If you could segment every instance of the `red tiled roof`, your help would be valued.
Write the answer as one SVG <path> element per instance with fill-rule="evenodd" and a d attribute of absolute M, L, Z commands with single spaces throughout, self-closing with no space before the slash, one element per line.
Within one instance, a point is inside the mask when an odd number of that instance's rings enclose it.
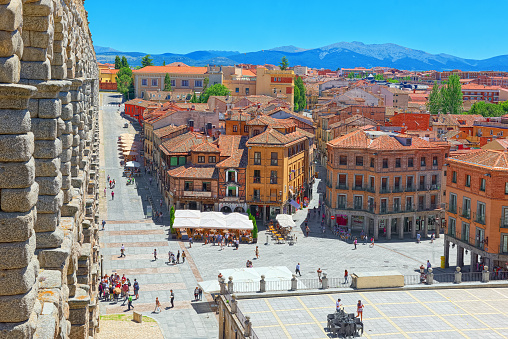
<path fill-rule="evenodd" d="M 162 138 L 175 132 L 179 130 L 183 130 L 187 128 L 188 127 L 184 125 L 180 126 L 169 125 L 161 128 L 155 129 L 153 132 L 157 137 Z"/>
<path fill-rule="evenodd" d="M 158 104 L 154 102 L 149 101 L 137 98 L 136 99 L 132 99 L 124 103 L 126 105 L 132 105 L 146 108 L 149 107 L 156 107 Z"/>
<path fill-rule="evenodd" d="M 283 119 L 275 119 L 271 117 L 264 115 L 260 115 L 255 118 L 247 122 L 246 124 L 250 126 L 269 126 L 273 128 L 287 128 L 294 127 L 295 125 L 294 121 Z"/>
<path fill-rule="evenodd" d="M 397 135 L 397 137 L 407 138 L 411 138 L 411 145 L 407 146 L 402 144 L 399 140 L 394 137 L 387 134 L 383 134 L 372 139 L 368 136 L 367 132 L 361 129 L 357 130 L 335 139 L 328 143 L 331 147 L 344 148 L 371 149 L 374 150 L 396 150 L 419 149 L 435 149 L 437 145 L 434 145 L 430 142 L 420 138 L 401 134 Z"/>
<path fill-rule="evenodd" d="M 220 152 L 219 148 L 215 145 L 207 141 L 209 140 L 205 139 L 205 141 L 192 147 L 191 150 L 192 152 L 207 153 L 218 153 Z"/>
<path fill-rule="evenodd" d="M 175 153 L 181 153 L 188 154 L 191 150 L 193 146 L 203 143 L 205 141 L 206 137 L 198 133 L 189 132 L 184 134 L 183 134 L 164 142 L 160 147 L 163 152 L 168 155 Z"/>
<path fill-rule="evenodd" d="M 207 179 L 217 179 L 218 177 L 215 167 L 202 167 L 192 166 L 188 167 L 182 166 L 174 169 L 168 170 L 167 174 L 172 177 L 186 178 Z"/>
<path fill-rule="evenodd" d="M 216 164 L 216 167 L 225 168 L 236 168 L 245 167 L 245 166 L 247 162 L 247 150 L 243 149 L 238 149 L 240 150 L 237 150 L 230 156 L 226 159 Z"/>
<path fill-rule="evenodd" d="M 508 153 L 503 151 L 489 150 L 479 150 L 476 152 L 472 152 L 465 154 L 458 155 L 454 157 L 449 159 L 450 162 L 456 162 L 470 165 L 483 167 L 495 169 L 500 170 L 508 171 Z"/>
<path fill-rule="evenodd" d="M 140 69 L 131 71 L 134 73 L 142 74 L 145 73 L 167 73 L 172 74 L 170 73 L 177 74 L 204 74 L 208 71 L 207 67 L 202 67 L 180 66 L 147 66 Z"/>
<path fill-rule="evenodd" d="M 283 134 L 269 126 L 264 132 L 258 135 L 251 138 L 247 141 L 247 146 L 252 145 L 277 146 L 283 146 L 288 145 L 296 141 L 307 138 L 303 134 L 297 131 L 287 134 Z"/>

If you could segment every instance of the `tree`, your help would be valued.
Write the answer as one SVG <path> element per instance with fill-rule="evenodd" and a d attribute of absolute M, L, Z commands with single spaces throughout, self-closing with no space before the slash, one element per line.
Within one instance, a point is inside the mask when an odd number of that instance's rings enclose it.
<path fill-rule="evenodd" d="M 381 74 L 376 74 L 374 77 L 375 80 L 379 81 L 383 81 L 384 79 L 383 75 Z"/>
<path fill-rule="evenodd" d="M 205 92 L 209 84 L 209 79 L 207 76 L 205 79 L 204 77 L 203 84 L 203 92 Z"/>
<path fill-rule="evenodd" d="M 153 66 L 153 59 L 149 58 L 152 56 L 149 54 L 147 55 L 146 55 L 142 58 L 141 63 L 143 67 L 152 66 Z"/>
<path fill-rule="evenodd" d="M 191 103 L 197 103 L 198 101 L 197 96 L 196 98 L 196 93 L 194 92 L 190 100 Z"/>
<path fill-rule="evenodd" d="M 225 86 L 221 84 L 216 84 L 209 87 L 201 94 L 200 98 L 200 102 L 207 103 L 210 96 L 226 96 L 230 94 L 230 90 Z"/>
<path fill-rule="evenodd" d="M 300 92 L 298 87 L 296 85 L 294 88 L 294 111 L 297 112 L 299 111 L 299 100 Z"/>
<path fill-rule="evenodd" d="M 355 76 L 356 75 L 352 72 L 350 72 L 347 77 L 350 79 L 353 79 Z"/>
<path fill-rule="evenodd" d="M 120 69 L 122 65 L 120 57 L 117 55 L 115 58 L 115 69 Z"/>
<path fill-rule="evenodd" d="M 280 63 L 280 70 L 287 70 L 289 66 L 289 62 L 287 58 L 285 57 L 287 56 L 283 56 Z"/>
<path fill-rule="evenodd" d="M 122 67 L 118 72 L 116 76 L 117 88 L 118 91 L 124 95 L 124 97 L 129 98 L 134 91 L 133 85 L 132 70 L 128 67 Z"/>
<path fill-rule="evenodd" d="M 481 115 L 485 117 L 497 117 L 501 116 L 505 114 L 505 112 L 501 104 L 497 105 L 498 104 L 488 103 L 483 101 L 479 101 L 479 102 L 474 103 L 471 108 L 467 113 L 468 114 L 477 114 Z"/>
<path fill-rule="evenodd" d="M 442 103 L 441 96 L 441 91 L 437 82 L 434 82 L 434 85 L 429 95 L 427 105 L 426 103 L 427 109 L 431 114 L 438 114 L 441 110 Z"/>
<path fill-rule="evenodd" d="M 175 233 L 175 229 L 174 231 L 173 227 L 175 216 L 175 210 L 174 206 L 171 206 L 170 213 L 170 221 L 171 233 L 173 234 Z"/>
<path fill-rule="evenodd" d="M 450 114 L 461 114 L 463 107 L 462 108 L 463 98 L 459 76 L 456 74 L 451 74 L 447 82 L 441 90 L 442 106 L 442 112 Z"/>
<path fill-rule="evenodd" d="M 305 86 L 301 77 L 297 77 L 295 78 L 294 87 L 294 110 L 297 112 L 302 110 L 305 109 L 307 100 L 306 97 L 306 91 Z"/>
<path fill-rule="evenodd" d="M 164 59 L 163 62 L 162 66 L 165 66 L 166 64 Z"/>
<path fill-rule="evenodd" d="M 122 56 L 121 63 L 121 67 L 119 68 L 126 67 L 130 67 L 128 63 L 127 58 L 124 56 Z"/>
<path fill-rule="evenodd" d="M 164 91 L 170 91 L 172 90 L 171 85 L 171 81 L 170 77 L 168 73 L 165 74 L 164 83 Z"/>

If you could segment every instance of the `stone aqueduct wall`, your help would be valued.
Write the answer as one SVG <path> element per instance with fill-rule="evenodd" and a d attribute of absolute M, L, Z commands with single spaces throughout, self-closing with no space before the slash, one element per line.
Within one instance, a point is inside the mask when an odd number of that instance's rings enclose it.
<path fill-rule="evenodd" d="M 98 70 L 83 0 L 0 0 L 0 338 L 87 338 L 94 337 L 98 324 L 97 287 L 96 283 L 100 268 L 98 256 L 98 193 L 97 189 L 98 169 Z"/>

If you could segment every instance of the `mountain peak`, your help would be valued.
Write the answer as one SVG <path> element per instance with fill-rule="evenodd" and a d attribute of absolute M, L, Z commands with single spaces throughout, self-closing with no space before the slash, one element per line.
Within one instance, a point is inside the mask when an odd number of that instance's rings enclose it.
<path fill-rule="evenodd" d="M 282 46 L 270 49 L 268 51 L 282 52 L 291 53 L 297 53 L 306 51 L 307 49 L 300 48 L 292 45 L 287 45 L 289 46 Z"/>

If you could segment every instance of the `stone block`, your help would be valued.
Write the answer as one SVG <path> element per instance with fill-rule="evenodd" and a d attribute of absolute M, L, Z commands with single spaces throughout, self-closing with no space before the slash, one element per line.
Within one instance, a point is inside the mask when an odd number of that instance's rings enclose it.
<path fill-rule="evenodd" d="M 51 314 L 49 315 L 42 315 L 38 317 L 37 326 L 35 334 L 35 338 L 48 339 L 54 339 L 58 331 L 58 320 L 57 315 Z M 49 305 L 53 305 L 54 304 L 45 303 Z"/>
<path fill-rule="evenodd" d="M 42 289 L 46 289 L 61 288 L 62 286 L 62 276 L 60 271 L 54 270 L 42 270 L 40 274 L 39 275 L 38 279 L 40 282 L 40 288 Z"/>
<path fill-rule="evenodd" d="M 22 85 L 16 84 L 0 84 L 0 109 L 9 109 L 22 110 L 27 109 L 28 103 L 31 96 L 36 93 L 36 88 L 33 86 Z"/>
<path fill-rule="evenodd" d="M 50 269 L 55 269 L 60 270 L 64 268 L 67 261 L 70 255 L 70 247 L 71 239 L 65 240 L 60 248 L 46 249 L 38 250 L 38 255 L 39 261 L 41 268 Z M 67 246 L 63 245 L 67 242 Z"/>
<path fill-rule="evenodd" d="M 0 30 L 5 31 L 14 31 L 18 29 L 22 23 L 23 18 L 22 17 L 22 0 L 11 0 L 8 4 L 0 5 Z"/>
<path fill-rule="evenodd" d="M 62 306 L 64 302 L 63 299 L 63 295 L 61 289 L 53 288 L 55 289 L 43 289 L 39 290 L 38 297 L 39 302 L 43 303 L 49 303 L 53 304 L 56 308 L 57 310 L 61 310 Z"/>
<path fill-rule="evenodd" d="M 65 121 L 71 120 L 73 116 L 73 105 L 71 104 L 62 104 L 61 113 L 61 118 Z M 68 92 L 67 92 L 68 94 L 70 93 Z"/>
<path fill-rule="evenodd" d="M 56 99 L 50 98 L 52 99 L 39 99 L 39 111 L 38 113 L 40 118 L 47 118 L 45 119 L 53 118 L 57 118 L 61 116 L 62 108 L 61 102 L 60 99 Z"/>
<path fill-rule="evenodd" d="M 0 163 L 0 187 L 5 188 L 24 188 L 29 187 L 33 184 L 35 176 L 35 169 L 34 160 L 32 157 L 29 161 L 21 162 L 6 162 Z"/>
<path fill-rule="evenodd" d="M 23 10 L 23 15 L 28 16 L 48 16 L 53 13 L 54 8 L 53 6 L 53 2 L 50 0 L 40 0 L 36 1 L 29 1 L 24 5 Z"/>
<path fill-rule="evenodd" d="M 29 292 L 33 285 L 35 284 L 39 268 L 39 263 L 36 257 L 33 257 L 30 263 L 26 267 L 17 269 L 5 270 L 0 270 L 1 283 L 0 284 L 0 296 L 11 295 L 23 294 Z"/>
<path fill-rule="evenodd" d="M 62 79 L 62 80 L 67 78 L 67 69 L 65 65 L 53 65 L 51 66 L 51 70 L 52 78 L 55 79 Z"/>
<path fill-rule="evenodd" d="M 50 62 L 47 58 L 45 62 L 41 62 L 21 61 L 20 77 L 24 79 L 41 80 L 47 80 L 51 79 L 51 66 Z"/>
<path fill-rule="evenodd" d="M 37 243 L 36 242 L 37 249 L 57 248 L 62 244 L 64 236 L 64 231 L 57 227 L 54 232 L 40 232 L 36 233 Z"/>
<path fill-rule="evenodd" d="M 0 269 L 13 269 L 26 267 L 32 259 L 36 244 L 35 232 L 29 239 L 23 242 L 0 243 L 0 256 L 2 259 L 0 262 Z"/>
<path fill-rule="evenodd" d="M 0 207 L 3 212 L 26 212 L 31 210 L 33 206 L 37 203 L 39 188 L 37 183 L 33 183 L 31 187 L 26 188 L 6 189 L 2 189 L 0 192 Z"/>
<path fill-rule="evenodd" d="M 58 130 L 58 126 L 57 119 L 49 119 L 33 118 L 31 124 L 32 124 L 31 128 L 34 135 L 35 140 L 54 140 L 57 138 Z M 40 111 L 39 114 L 40 117 Z"/>
<path fill-rule="evenodd" d="M 45 48 L 49 48 L 47 47 L 51 44 L 54 37 L 53 27 L 49 27 L 48 31 L 45 32 L 29 31 L 30 37 L 30 43 L 32 47 Z"/>
<path fill-rule="evenodd" d="M 46 177 L 57 176 L 59 173 L 61 169 L 62 165 L 60 158 L 55 158 L 51 159 L 35 159 L 35 172 L 37 176 Z M 0 183 L 0 187 L 4 187 L 1 185 Z"/>
<path fill-rule="evenodd" d="M 23 29 L 26 30 L 33 31 L 44 32 L 48 31 L 49 28 L 51 23 L 50 21 L 50 17 L 48 16 L 25 16 L 23 19 Z"/>
<path fill-rule="evenodd" d="M 37 209 L 38 213 L 55 213 L 62 207 L 63 201 L 63 194 L 61 191 L 59 194 L 54 196 L 52 195 L 42 195 L 38 197 L 37 205 Z"/>
<path fill-rule="evenodd" d="M 78 284 L 88 285 L 90 283 L 90 279 L 88 275 L 77 275 L 77 280 Z"/>
<path fill-rule="evenodd" d="M 34 226 L 35 218 L 35 213 L 37 213 L 33 210 L 28 212 L 20 213 L 10 213 L 0 212 L 0 242 L 20 242 L 28 240 L 32 234 L 32 230 Z"/>
<path fill-rule="evenodd" d="M 56 195 L 59 193 L 62 186 L 62 177 L 61 173 L 58 173 L 58 175 L 53 177 L 36 177 L 35 180 L 39 185 L 39 194 L 42 195 Z"/>
<path fill-rule="evenodd" d="M 10 57 L 16 55 L 21 58 L 23 51 L 23 46 L 24 48 L 22 36 L 19 30 L 13 31 L 0 31 L 0 57 Z"/>
<path fill-rule="evenodd" d="M 35 62 L 43 62 L 47 59 L 48 55 L 47 50 L 46 48 L 24 47 L 23 54 L 21 59 L 22 61 Z"/>
<path fill-rule="evenodd" d="M 60 66 L 64 67 L 65 71 L 67 70 L 66 66 L 64 66 L 64 65 L 66 58 L 66 54 L 60 53 L 54 53 L 52 61 L 52 66 Z"/>
<path fill-rule="evenodd" d="M 89 325 L 87 322 L 86 324 L 80 325 L 73 325 L 71 326 L 70 337 L 74 339 L 89 339 L 88 333 L 89 331 Z"/>
<path fill-rule="evenodd" d="M 4 58 L 0 58 L 0 83 L 15 83 L 19 82 L 20 78 L 20 61 L 18 55 L 12 55 L 14 56 Z"/>
<path fill-rule="evenodd" d="M 47 159 L 57 158 L 62 152 L 62 145 L 60 139 L 54 140 L 39 140 L 35 141 L 35 149 L 33 153 L 34 158 L 38 158 Z M 1 162 L 1 156 L 0 157 Z M 1 155 L 1 150 L 0 154 Z M 1 145 L 1 141 L 0 144 Z"/>
<path fill-rule="evenodd" d="M 59 211 L 55 213 L 41 213 L 37 215 L 37 219 L 34 225 L 34 231 L 37 232 L 52 232 L 58 227 L 60 220 L 60 211 Z"/>
<path fill-rule="evenodd" d="M 63 91 L 59 93 L 59 99 L 61 100 L 62 108 L 62 116 L 63 114 L 63 107 L 64 105 L 69 105 L 70 108 L 71 112 L 72 110 L 72 105 L 70 105 L 71 99 L 71 97 L 70 92 L 66 91 Z M 65 119 L 63 120 L 67 120 L 69 119 Z M 72 117 L 72 112 L 71 114 Z"/>
<path fill-rule="evenodd" d="M 69 316 L 69 320 L 71 323 L 76 325 L 83 324 L 87 323 L 89 320 L 89 311 L 87 306 L 86 308 L 70 309 Z"/>
<path fill-rule="evenodd" d="M 33 338 L 35 331 L 37 323 L 37 314 L 33 311 L 29 319 L 25 321 L 21 322 L 13 323 L 0 323 L 0 338 L 5 339 L 20 339 Z"/>
<path fill-rule="evenodd" d="M 69 190 L 71 187 L 72 177 L 69 175 L 64 175 L 66 176 L 62 176 L 62 189 L 67 190 Z"/>
<path fill-rule="evenodd" d="M 0 162 L 25 162 L 30 160 L 34 151 L 34 137 L 32 133 L 28 132 L 27 134 L 15 135 L 0 135 Z"/>
<path fill-rule="evenodd" d="M 69 163 L 69 165 L 72 158 L 72 148 L 66 148 L 68 149 L 63 149 L 61 153 L 60 158 L 63 164 L 64 163 Z"/>
<path fill-rule="evenodd" d="M 20 110 L 0 109 L 0 122 L 1 120 L 0 129 L 0 134 L 24 134 L 30 131 L 31 121 L 30 116 L 30 112 L 27 110 Z"/>
<path fill-rule="evenodd" d="M 62 175 L 67 176 L 71 175 L 70 174 L 71 165 L 70 162 L 62 162 L 60 168 Z"/>
<path fill-rule="evenodd" d="M 73 135 L 71 134 L 62 134 L 60 137 L 61 142 L 62 140 L 62 148 L 64 149 L 68 149 L 72 146 L 73 140 Z"/>

